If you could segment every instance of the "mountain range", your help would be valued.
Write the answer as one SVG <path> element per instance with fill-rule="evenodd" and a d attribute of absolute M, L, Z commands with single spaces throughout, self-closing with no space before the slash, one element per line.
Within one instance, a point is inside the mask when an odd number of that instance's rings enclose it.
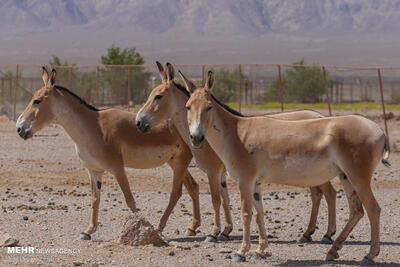
<path fill-rule="evenodd" d="M 400 0 L 151 0 L 84 0 L 0 0 L 0 63 L 38 63 L 47 62 L 51 55 L 57 55 L 75 63 L 99 63 L 99 58 L 111 44 L 123 47 L 135 46 L 148 62 L 157 59 L 185 63 L 229 63 L 244 62 L 267 63 L 288 63 L 304 57 L 310 61 L 316 61 L 327 64 L 400 65 L 396 52 L 398 48 L 400 27 Z"/>

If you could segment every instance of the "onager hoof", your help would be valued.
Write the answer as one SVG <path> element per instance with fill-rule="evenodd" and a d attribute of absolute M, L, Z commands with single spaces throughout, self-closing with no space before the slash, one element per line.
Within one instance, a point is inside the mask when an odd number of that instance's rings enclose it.
<path fill-rule="evenodd" d="M 78 239 L 79 240 L 91 240 L 91 236 L 90 235 L 83 232 L 79 234 Z"/>
<path fill-rule="evenodd" d="M 325 261 L 333 261 L 338 258 L 339 258 L 339 254 L 337 252 L 333 255 L 331 254 L 327 254 Z"/>
<path fill-rule="evenodd" d="M 236 263 L 241 262 L 245 262 L 246 260 L 245 256 L 241 255 L 237 253 L 235 253 L 232 259 L 232 261 Z"/>
<path fill-rule="evenodd" d="M 308 236 L 308 237 L 304 235 L 300 238 L 299 243 L 307 243 L 312 241 L 312 237 L 310 236 Z"/>
<path fill-rule="evenodd" d="M 376 265 L 376 263 L 372 260 L 365 256 L 360 263 L 361 266 L 367 266 Z"/>
<path fill-rule="evenodd" d="M 188 228 L 185 233 L 186 236 L 196 236 L 196 231 L 189 228 Z"/>
<path fill-rule="evenodd" d="M 272 256 L 272 254 L 268 252 L 267 252 L 264 254 L 262 254 L 258 252 L 254 252 L 252 256 L 251 257 L 252 260 L 256 260 L 265 259 L 268 257 Z"/>
<path fill-rule="evenodd" d="M 222 233 L 218 236 L 218 240 L 221 241 L 229 241 L 230 239 L 229 235 Z"/>
<path fill-rule="evenodd" d="M 215 243 L 219 242 L 218 241 L 217 237 L 216 237 L 212 235 L 207 235 L 206 240 L 205 238 L 205 242 Z"/>
<path fill-rule="evenodd" d="M 323 235 L 325 236 L 321 239 L 321 243 L 326 244 L 333 244 L 333 240 L 327 235 Z"/>

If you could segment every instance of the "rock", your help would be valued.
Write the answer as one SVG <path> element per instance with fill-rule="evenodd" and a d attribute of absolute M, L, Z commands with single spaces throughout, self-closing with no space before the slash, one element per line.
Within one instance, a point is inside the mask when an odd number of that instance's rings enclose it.
<path fill-rule="evenodd" d="M 169 256 L 175 256 L 175 252 L 174 251 L 170 251 L 169 254 Z"/>
<path fill-rule="evenodd" d="M 168 245 L 161 237 L 158 232 L 140 213 L 139 211 L 128 217 L 124 225 L 121 233 L 116 242 L 124 245 L 137 246 L 152 244 L 156 246 L 163 246 Z"/>
<path fill-rule="evenodd" d="M 11 247 L 16 246 L 19 242 L 18 240 L 13 238 L 7 233 L 0 232 L 0 247 Z"/>
<path fill-rule="evenodd" d="M 228 248 L 221 248 L 219 251 L 219 253 L 226 254 L 232 253 L 232 250 Z"/>
<path fill-rule="evenodd" d="M 28 216 L 23 216 L 23 220 L 27 221 L 29 219 Z"/>

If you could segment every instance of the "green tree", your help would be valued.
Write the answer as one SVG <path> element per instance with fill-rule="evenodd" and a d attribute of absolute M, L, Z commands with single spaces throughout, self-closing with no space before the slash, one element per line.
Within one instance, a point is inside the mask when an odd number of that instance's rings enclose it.
<path fill-rule="evenodd" d="M 212 90 L 215 97 L 223 102 L 232 102 L 237 101 L 238 75 L 238 70 L 236 69 L 233 71 L 223 68 L 215 73 L 215 82 L 214 86 Z M 247 83 L 251 87 L 251 82 L 248 77 L 243 74 L 243 71 L 241 74 L 241 80 L 242 86 Z"/>
<path fill-rule="evenodd" d="M 128 101 L 127 97 L 128 95 L 128 75 L 129 77 L 129 84 L 131 92 L 131 97 L 134 102 L 140 103 L 146 100 L 146 92 L 151 74 L 150 72 L 146 72 L 143 67 L 103 67 L 101 71 L 103 81 L 108 93 L 111 94 L 107 97 L 112 97 L 112 102 L 122 103 L 126 104 Z M 145 62 L 144 58 L 137 52 L 135 47 L 129 48 L 123 50 L 113 45 L 107 49 L 107 54 L 102 56 L 101 59 L 102 64 L 107 65 L 134 65 L 139 66 L 144 64 Z"/>
<path fill-rule="evenodd" d="M 282 76 L 283 98 L 285 102 L 313 103 L 321 101 L 321 96 L 325 93 L 323 73 L 319 67 L 315 66 L 306 67 L 304 59 L 294 63 L 296 66 L 286 71 Z M 268 90 L 264 95 L 264 100 L 267 102 L 272 102 L 279 101 L 280 94 L 279 93 L 279 78 L 276 78 L 271 85 Z M 327 72 L 327 78 L 328 88 L 333 83 Z"/>

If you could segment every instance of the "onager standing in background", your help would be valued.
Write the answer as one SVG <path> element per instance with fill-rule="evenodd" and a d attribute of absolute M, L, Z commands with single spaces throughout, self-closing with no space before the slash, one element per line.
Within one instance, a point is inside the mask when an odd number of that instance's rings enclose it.
<path fill-rule="evenodd" d="M 146 131 L 167 119 L 171 118 L 180 135 L 186 143 L 190 146 L 189 133 L 189 127 L 187 121 L 187 112 L 185 105 L 189 98 L 189 92 L 182 86 L 174 82 L 175 71 L 171 64 L 167 63 L 168 76 L 160 63 L 156 61 L 162 81 L 160 85 L 153 89 L 143 107 L 139 111 L 136 119 L 139 130 Z M 324 194 L 328 205 L 328 229 L 322 240 L 325 243 L 333 243 L 331 237 L 335 234 L 336 228 L 336 212 L 335 208 L 336 196 L 336 192 L 329 181 L 323 185 L 310 188 L 312 197 L 312 209 L 309 224 L 307 229 L 300 240 L 302 242 L 308 242 L 312 240 L 311 236 L 314 232 L 316 228 L 316 224 L 322 193 Z M 218 173 L 225 168 L 222 161 L 206 141 L 201 149 L 192 149 L 192 152 L 200 168 L 208 174 L 211 187 L 220 183 L 215 180 L 219 177 Z M 298 111 L 267 115 L 275 118 L 291 120 L 298 120 L 324 117 L 320 113 L 309 110 Z M 229 213 L 229 220 L 226 220 L 226 225 L 221 237 L 226 237 L 232 230 L 232 224 L 230 216 L 230 212 L 225 210 L 226 219 Z M 216 195 L 213 199 L 214 208 L 216 211 L 216 207 L 219 203 Z M 222 187 L 221 189 L 226 191 L 225 177 L 221 183 Z M 226 192 L 223 193 L 223 201 L 229 202 Z M 194 85 L 188 80 L 185 81 L 194 89 Z M 219 228 L 213 230 L 213 234 L 218 232 Z M 238 116 L 244 116 L 233 110 Z"/>

